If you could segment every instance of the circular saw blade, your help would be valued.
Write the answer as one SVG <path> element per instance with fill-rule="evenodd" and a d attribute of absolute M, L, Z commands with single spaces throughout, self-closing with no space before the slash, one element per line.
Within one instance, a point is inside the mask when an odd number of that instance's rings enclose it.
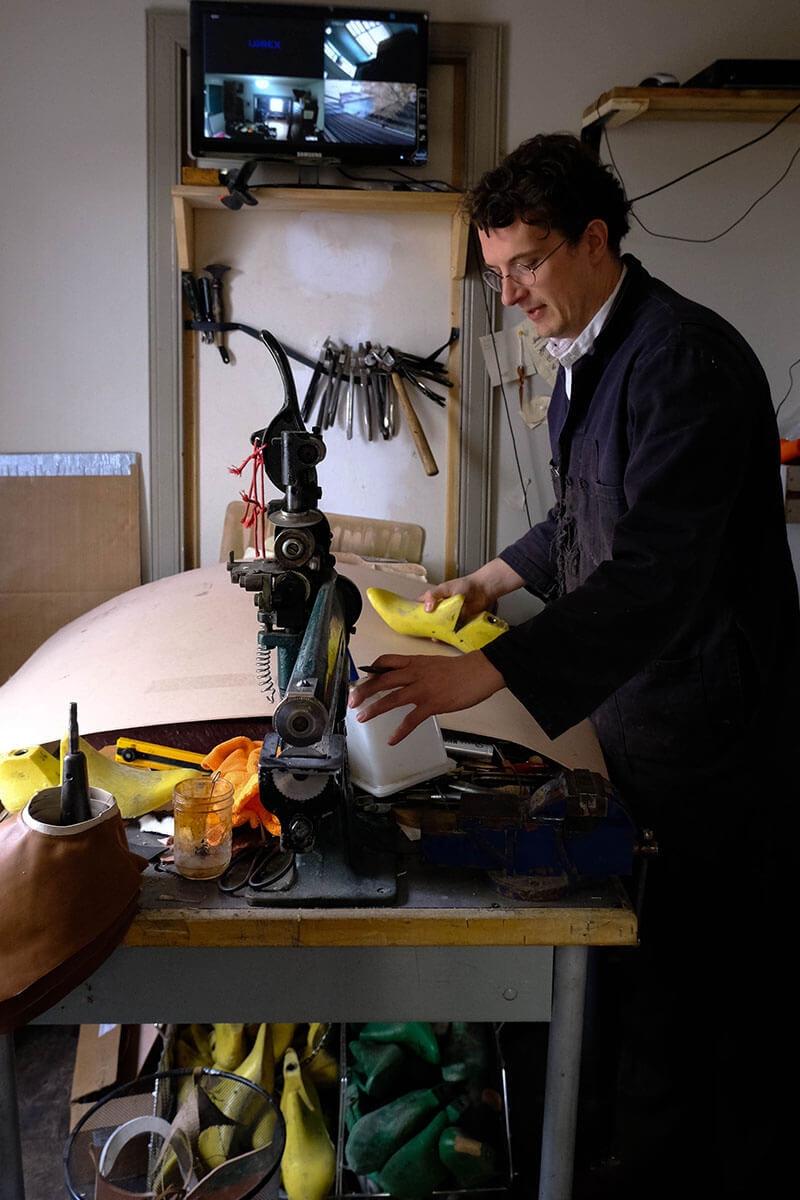
<path fill-rule="evenodd" d="M 298 775 L 288 771 L 273 770 L 271 778 L 276 788 L 284 797 L 297 800 L 306 800 L 311 799 L 320 794 L 324 789 L 328 779 L 328 775 L 321 773 Z"/>

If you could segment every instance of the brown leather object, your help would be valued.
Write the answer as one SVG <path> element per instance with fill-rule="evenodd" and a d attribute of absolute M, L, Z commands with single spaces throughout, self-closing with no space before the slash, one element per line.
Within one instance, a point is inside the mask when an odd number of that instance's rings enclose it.
<path fill-rule="evenodd" d="M 145 860 L 129 851 L 118 808 L 100 805 L 99 815 L 66 833 L 62 830 L 44 831 L 48 826 L 27 818 L 37 798 L 22 812 L 0 822 L 0 893 L 3 897 L 3 930 L 0 942 L 0 1033 L 8 1033 L 54 1005 L 94 971 L 117 947 L 137 910 Z"/>

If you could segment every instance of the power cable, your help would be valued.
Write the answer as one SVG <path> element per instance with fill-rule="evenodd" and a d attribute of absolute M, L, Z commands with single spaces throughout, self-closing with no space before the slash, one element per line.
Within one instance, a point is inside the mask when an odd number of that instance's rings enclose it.
<path fill-rule="evenodd" d="M 665 189 L 727 156 L 738 151 L 731 151 L 702 165 L 666 184 L 630 201 L 630 214 L 643 230 L 651 236 L 663 239 L 699 244 L 706 244 L 719 240 L 744 220 L 754 208 L 786 178 L 800 152 L 799 145 L 792 155 L 788 164 L 777 180 L 756 198 L 742 214 L 727 227 L 717 234 L 704 238 L 665 234 L 652 230 L 644 224 L 632 207 L 639 200 Z M 617 176 L 624 185 L 621 174 L 614 158 L 607 132 L 604 128 L 605 142 L 612 165 Z M 743 149 L 754 142 L 749 142 L 737 149 Z"/>
<path fill-rule="evenodd" d="M 718 162 L 739 152 L 763 140 L 800 109 L 800 103 L 790 109 L 768 129 L 756 137 L 684 173 L 672 180 L 630 200 L 630 214 L 645 233 L 657 238 L 697 244 L 707 244 L 720 239 L 741 223 L 760 202 L 780 185 L 789 173 L 800 152 L 800 145 L 796 148 L 783 172 L 767 189 L 758 196 L 738 218 L 722 231 L 707 238 L 697 238 L 664 234 L 649 229 L 633 210 L 634 204 L 674 185 Z M 793 369 L 800 364 L 800 358 L 789 365 L 789 387 L 775 409 L 776 419 L 781 408 L 790 395 L 794 385 Z M 614 157 L 606 126 L 603 131 L 607 151 L 614 170 L 624 189 L 624 181 Z"/>
<path fill-rule="evenodd" d="M 525 481 L 521 466 L 516 438 L 510 412 L 508 399 L 502 375 L 495 332 L 492 326 L 492 314 L 488 298 L 488 289 L 481 278 L 481 288 L 490 334 L 491 341 L 505 413 L 507 425 L 510 433 L 517 474 L 519 481 L 525 513 L 529 529 L 533 526 L 528 503 L 528 486 Z"/>
<path fill-rule="evenodd" d="M 768 137 L 782 124 L 800 109 L 800 102 L 790 109 L 769 128 L 750 140 L 699 165 L 671 180 L 634 198 L 629 202 L 632 204 L 658 193 L 722 160 L 736 154 Z M 608 140 L 607 129 L 604 124 L 603 128 L 608 146 Z"/>
<path fill-rule="evenodd" d="M 775 411 L 776 418 L 780 410 L 792 391 L 794 386 L 793 371 L 796 366 L 800 365 L 800 357 L 790 364 L 788 371 L 789 375 L 789 386 L 781 400 L 778 404 Z"/>

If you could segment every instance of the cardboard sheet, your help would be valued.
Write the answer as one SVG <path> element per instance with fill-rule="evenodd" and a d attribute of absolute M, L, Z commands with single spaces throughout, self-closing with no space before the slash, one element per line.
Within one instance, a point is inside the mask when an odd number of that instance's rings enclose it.
<path fill-rule="evenodd" d="M 0 455 L 0 605 L 0 682 L 5 680 L 55 631 L 118 593 L 134 588 L 140 581 L 139 492 L 139 467 L 135 454 Z"/>
<path fill-rule="evenodd" d="M 94 733 L 155 725 L 270 715 L 273 708 L 257 684 L 256 671 L 258 621 L 252 595 L 232 584 L 224 564 L 214 564 L 137 587 L 100 605 L 54 634 L 0 689 L 0 752 L 57 741 L 65 732 L 69 703 L 77 701 L 81 733 Z M 586 721 L 552 741 L 508 690 L 503 690 L 474 708 L 442 718 L 445 728 L 513 741 L 569 766 L 604 771 L 602 756 L 592 728 Z M 381 653 L 420 653 L 455 656 L 461 653 L 450 646 L 393 632 L 376 614 L 364 595 L 368 586 L 380 586 L 414 600 L 425 590 L 424 581 L 412 573 L 391 571 L 353 556 L 338 555 L 337 569 L 356 583 L 364 598 L 363 610 L 350 645 L 355 663 L 369 663 Z"/>

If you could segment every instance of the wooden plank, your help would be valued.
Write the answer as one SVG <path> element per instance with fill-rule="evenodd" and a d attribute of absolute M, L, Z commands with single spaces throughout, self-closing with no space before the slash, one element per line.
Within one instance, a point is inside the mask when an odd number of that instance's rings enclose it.
<path fill-rule="evenodd" d="M 462 201 L 462 193 L 413 191 L 399 192 L 377 189 L 277 188 L 262 189 L 258 194 L 259 205 L 255 208 L 239 210 L 237 216 L 246 215 L 254 216 L 267 211 L 291 211 L 368 212 L 372 214 L 401 213 L 451 214 L 457 211 Z M 219 187 L 176 185 L 172 190 L 173 199 L 191 208 L 221 208 Z"/>
<path fill-rule="evenodd" d="M 800 101 L 800 91 L 790 90 L 770 91 L 751 89 L 637 88 L 615 87 L 604 93 L 583 112 L 582 129 L 604 119 L 609 127 L 618 126 L 637 118 L 680 120 L 768 120 L 786 113 Z M 792 120 L 800 119 L 800 114 L 795 114 Z"/>
<path fill-rule="evenodd" d="M 182 336 L 182 438 L 183 460 L 183 570 L 190 570 L 200 566 L 199 509 L 200 504 L 199 457 L 198 385 L 199 371 L 198 336 L 194 331 L 184 330 Z"/>
<path fill-rule="evenodd" d="M 469 241 L 470 225 L 459 204 L 454 212 L 451 227 L 451 278 L 455 281 L 461 281 L 465 276 Z"/>
<path fill-rule="evenodd" d="M 402 871 L 405 898 L 389 905 L 351 907 L 249 906 L 245 897 L 220 894 L 214 882 L 187 881 L 172 873 L 148 869 L 143 878 L 141 909 L 125 937 L 126 946 L 242 947 L 281 946 L 289 947 L 540 946 L 565 945 L 635 945 L 638 922 L 621 885 L 616 879 L 550 902 L 526 903 L 501 896 L 483 872 L 455 872 L 444 869 L 414 866 L 408 861 Z"/>
<path fill-rule="evenodd" d="M 621 125 L 643 114 L 648 106 L 647 98 L 633 99 L 627 97 L 608 94 L 599 99 L 596 105 L 585 111 L 582 123 L 582 128 L 604 119 L 607 126 L 612 127 Z"/>
<path fill-rule="evenodd" d="M 457 564 L 458 531 L 461 483 L 460 472 L 461 385 L 461 366 L 463 355 L 460 333 L 459 340 L 450 347 L 448 355 L 448 375 L 453 386 L 447 390 L 447 406 L 445 412 L 447 424 L 446 459 L 446 474 L 445 549 L 444 578 L 454 578 L 458 573 Z M 451 240 L 451 250 L 453 262 L 450 298 L 450 318 L 451 328 L 461 326 L 462 281 L 466 268 L 468 227 L 460 215 L 454 218 Z M 462 239 L 461 229 L 467 229 L 467 235 Z"/>
<path fill-rule="evenodd" d="M 498 946 L 633 945 L 636 941 L 636 920 L 629 908 L 605 907 L 587 909 L 543 906 L 533 908 L 490 911 L 484 909 L 444 910 L 370 909 L 244 909 L 228 911 L 177 909 L 144 911 L 138 915 L 124 938 L 125 946 L 254 947 Z"/>
<path fill-rule="evenodd" d="M 178 265 L 181 271 L 192 270 L 192 266 L 194 254 L 194 235 L 192 206 L 184 196 L 176 194 L 178 189 L 172 189 L 173 205 Z"/>

